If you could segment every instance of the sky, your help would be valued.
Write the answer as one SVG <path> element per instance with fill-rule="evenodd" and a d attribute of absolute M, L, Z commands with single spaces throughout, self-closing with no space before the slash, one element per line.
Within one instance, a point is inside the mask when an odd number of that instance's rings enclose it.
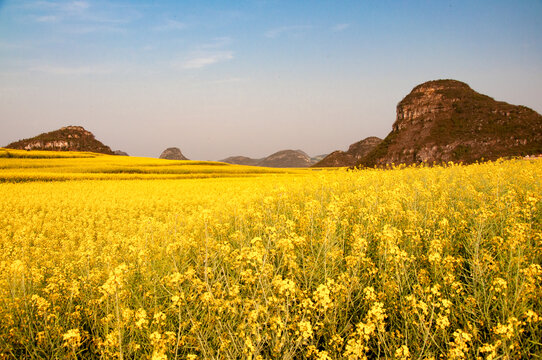
<path fill-rule="evenodd" d="M 330 0 L 297 1 L 293 0 L 184 1 L 0 0 L 0 146 L 69 125 L 81 125 L 114 150 L 123 150 L 134 156 L 158 157 L 166 147 L 179 147 L 189 159 L 217 160 L 236 155 L 259 158 L 284 149 L 301 149 L 313 156 L 348 149 L 348 145 L 369 136 L 386 137 L 395 121 L 397 103 L 417 85 L 429 80 L 450 78 L 466 82 L 475 90 L 502 101 L 527 106 L 542 114 L 542 0 L 471 0 L 459 1 L 415 0 L 409 1 L 365 0 L 352 1 Z"/>

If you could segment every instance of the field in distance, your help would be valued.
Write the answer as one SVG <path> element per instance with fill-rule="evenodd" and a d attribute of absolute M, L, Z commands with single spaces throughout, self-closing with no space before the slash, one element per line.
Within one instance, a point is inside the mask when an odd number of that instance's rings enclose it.
<path fill-rule="evenodd" d="M 255 176 L 265 174 L 281 174 L 304 173 L 312 170 L 302 169 L 283 169 L 236 165 L 210 161 L 172 160 L 167 160 L 150 158 L 119 156 L 85 152 L 35 151 L 16 150 L 0 148 L 0 182 L 15 182 L 38 181 L 98 179 L 171 179 L 224 177 Z"/>
<path fill-rule="evenodd" d="M 466 166 L 454 165 L 386 170 L 328 171 L 263 169 L 207 163 L 75 154 L 76 158 L 1 158 L 0 218 L 0 359 L 60 358 L 65 359 L 305 359 L 461 359 L 536 358 L 542 350 L 542 159 L 498 161 Z M 21 182 L 5 180 L 18 175 Z"/>

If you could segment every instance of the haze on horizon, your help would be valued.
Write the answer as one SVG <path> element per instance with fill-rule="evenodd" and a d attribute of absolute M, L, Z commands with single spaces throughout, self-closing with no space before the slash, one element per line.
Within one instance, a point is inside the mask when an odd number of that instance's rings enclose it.
<path fill-rule="evenodd" d="M 368 136 L 386 137 L 395 119 L 395 106 L 414 86 L 428 80 L 451 78 L 466 82 L 475 90 L 502 101 L 527 106 L 542 114 L 542 0 L 506 1 L 303 1 L 247 0 L 235 2 L 210 1 L 26 0 L 0 0 L 0 146 L 69 125 L 81 125 L 114 150 L 120 149 L 134 156 L 157 157 L 166 147 L 179 147 L 188 158 L 216 160 L 235 155 L 262 157 L 283 149 L 301 149 L 313 156 L 341 149 Z"/>

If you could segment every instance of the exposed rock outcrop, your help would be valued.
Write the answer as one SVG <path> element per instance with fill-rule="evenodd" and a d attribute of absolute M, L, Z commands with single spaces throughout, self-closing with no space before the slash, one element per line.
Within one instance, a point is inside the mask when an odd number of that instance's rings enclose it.
<path fill-rule="evenodd" d="M 82 151 L 109 154 L 114 154 L 110 147 L 105 145 L 96 139 L 94 135 L 80 126 L 67 126 L 51 132 L 41 134 L 35 137 L 21 140 L 12 143 L 6 146 L 6 148 L 29 150 L 71 151 Z"/>
<path fill-rule="evenodd" d="M 129 156 L 129 154 L 123 151 L 119 150 L 115 150 L 113 153 L 115 154 L 113 155 L 124 156 Z"/>
<path fill-rule="evenodd" d="M 529 108 L 501 102 L 473 90 L 465 83 L 454 80 L 438 80 L 426 82 L 415 87 L 397 106 L 397 118 L 389 135 L 372 151 L 358 163 L 363 166 L 380 166 L 392 163 L 401 164 L 444 162 L 452 161 L 456 162 L 471 163 L 482 159 L 493 160 L 502 157 L 537 154 L 542 152 L 542 116 Z"/>
<path fill-rule="evenodd" d="M 383 140 L 377 137 L 369 137 L 350 145 L 348 151 L 342 151 L 338 150 L 333 152 L 320 161 L 313 165 L 315 167 L 339 167 L 354 166 L 364 157 L 374 149 L 374 148 Z"/>
<path fill-rule="evenodd" d="M 170 147 L 172 148 L 168 148 L 162 152 L 159 158 L 161 159 L 176 160 L 188 160 L 182 153 L 180 149 L 176 147 Z"/>

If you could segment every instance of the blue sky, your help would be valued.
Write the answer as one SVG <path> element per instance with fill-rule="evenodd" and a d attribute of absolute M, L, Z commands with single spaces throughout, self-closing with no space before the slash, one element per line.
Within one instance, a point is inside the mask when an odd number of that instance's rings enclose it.
<path fill-rule="evenodd" d="M 417 83 L 440 78 L 452 78 L 466 82 L 478 91 L 507 102 L 526 105 L 542 113 L 542 0 L 502 1 L 264 1 L 100 1 L 0 0 L 0 145 L 68 125 L 82 125 L 113 149 L 121 149 L 133 155 L 157 157 L 165 147 L 178 146 L 188 158 L 216 160 L 234 155 L 261 157 L 282 149 L 301 149 L 312 155 L 327 153 L 369 136 L 386 137 L 395 119 L 395 106 Z"/>

